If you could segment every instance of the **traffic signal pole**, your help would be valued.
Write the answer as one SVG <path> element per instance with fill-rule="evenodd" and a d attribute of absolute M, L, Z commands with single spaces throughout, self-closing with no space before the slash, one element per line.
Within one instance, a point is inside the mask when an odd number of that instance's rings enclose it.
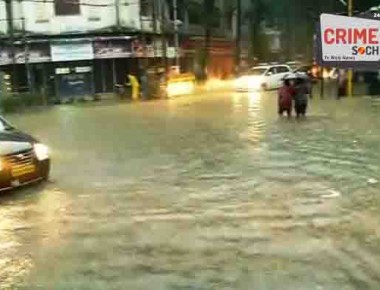
<path fill-rule="evenodd" d="M 351 68 L 348 72 L 347 79 L 347 93 L 349 97 L 352 97 L 353 95 L 353 71 Z M 353 0 L 348 0 L 347 7 L 348 5 L 348 16 L 351 17 L 352 17 L 353 13 Z"/>

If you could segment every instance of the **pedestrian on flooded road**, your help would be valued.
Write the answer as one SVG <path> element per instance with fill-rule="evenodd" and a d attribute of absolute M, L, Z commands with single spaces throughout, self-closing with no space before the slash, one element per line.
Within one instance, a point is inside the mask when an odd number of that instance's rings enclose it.
<path fill-rule="evenodd" d="M 283 84 L 283 86 L 279 88 L 278 95 L 278 105 L 279 109 L 278 112 L 280 116 L 283 116 L 283 113 L 286 112 L 288 117 L 290 118 L 292 114 L 293 99 L 295 92 L 293 85 L 293 81 L 288 79 L 284 79 Z"/>
<path fill-rule="evenodd" d="M 347 95 L 347 88 L 348 80 L 346 71 L 344 69 L 340 69 L 338 72 L 338 79 L 337 77 L 338 86 L 337 99 L 339 99 L 342 97 L 348 96 Z"/>
<path fill-rule="evenodd" d="M 304 79 L 300 78 L 297 78 L 296 81 L 294 99 L 294 106 L 297 118 L 301 117 L 301 116 L 305 117 L 306 115 L 308 104 L 308 88 L 306 83 Z"/>
<path fill-rule="evenodd" d="M 139 99 L 140 91 L 140 85 L 136 77 L 137 76 L 131 75 L 133 74 L 128 74 L 127 77 L 129 81 L 129 84 L 131 87 L 132 92 L 131 95 L 132 100 L 135 101 Z"/>

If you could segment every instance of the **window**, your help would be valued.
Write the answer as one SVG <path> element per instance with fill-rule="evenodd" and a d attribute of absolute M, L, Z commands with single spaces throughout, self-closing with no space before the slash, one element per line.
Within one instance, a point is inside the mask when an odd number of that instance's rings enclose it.
<path fill-rule="evenodd" d="M 289 71 L 289 69 L 288 68 L 284 66 L 279 66 L 281 67 L 277 67 L 277 72 L 280 73 L 288 73 Z"/>
<path fill-rule="evenodd" d="M 277 74 L 277 70 L 276 67 L 271 67 L 266 74 L 267 75 L 273 75 Z"/>
<path fill-rule="evenodd" d="M 59 16 L 76 15 L 80 14 L 80 0 L 55 0 L 55 14 Z"/>
<path fill-rule="evenodd" d="M 152 16 L 153 12 L 153 5 L 150 1 L 144 0 L 146 1 L 140 1 L 140 12 L 141 16 L 149 17 Z"/>
<path fill-rule="evenodd" d="M 263 75 L 266 71 L 268 69 L 264 68 L 254 68 L 250 70 L 249 75 L 255 76 L 259 76 Z"/>

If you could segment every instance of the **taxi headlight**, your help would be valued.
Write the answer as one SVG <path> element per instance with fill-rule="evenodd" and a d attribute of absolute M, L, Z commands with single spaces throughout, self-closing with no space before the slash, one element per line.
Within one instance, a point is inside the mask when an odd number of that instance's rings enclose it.
<path fill-rule="evenodd" d="M 34 145 L 34 151 L 36 156 L 39 161 L 41 161 L 45 160 L 49 158 L 49 151 L 48 147 L 42 144 L 38 143 Z"/>

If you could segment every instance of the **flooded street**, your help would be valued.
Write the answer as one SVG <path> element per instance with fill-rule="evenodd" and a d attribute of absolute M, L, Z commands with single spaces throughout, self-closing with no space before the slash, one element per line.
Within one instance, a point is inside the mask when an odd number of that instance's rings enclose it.
<path fill-rule="evenodd" d="M 0 195 L 0 289 L 189 289 L 285 289 L 289 290 L 302 289 L 380 289 L 380 103 L 366 98 L 355 98 L 338 101 L 313 99 L 308 120 L 297 121 L 277 118 L 276 93 L 256 94 L 239 94 L 225 92 L 181 98 L 175 100 L 128 104 L 105 104 L 56 107 L 44 112 L 7 116 L 15 125 L 44 141 L 51 149 L 53 162 L 51 182 Z"/>

